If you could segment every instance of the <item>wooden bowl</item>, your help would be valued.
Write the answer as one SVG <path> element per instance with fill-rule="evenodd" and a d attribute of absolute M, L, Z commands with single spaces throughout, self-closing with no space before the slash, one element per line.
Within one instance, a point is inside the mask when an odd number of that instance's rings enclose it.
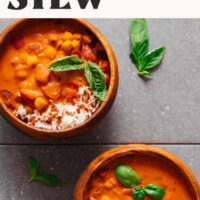
<path fill-rule="evenodd" d="M 110 73 L 111 71 L 110 79 L 110 83 L 105 102 L 103 102 L 96 112 L 92 115 L 93 116 L 81 124 L 73 128 L 66 129 L 53 131 L 36 128 L 30 126 L 14 116 L 8 109 L 0 97 L 0 110 L 3 115 L 10 123 L 23 132 L 28 135 L 42 140 L 54 141 L 59 140 L 66 139 L 70 137 L 84 133 L 92 129 L 103 119 L 110 109 L 115 99 L 118 87 L 118 69 L 116 59 L 113 51 L 110 45 L 106 39 L 101 32 L 88 22 L 83 19 L 63 19 L 61 20 L 71 21 L 75 24 L 86 27 L 93 34 L 94 34 L 104 47 L 107 54 L 108 59 L 110 63 Z M 31 23 L 35 20 L 51 20 L 49 19 L 18 19 L 11 24 L 1 33 L 0 38 L 0 52 L 2 52 L 4 47 L 15 32 L 21 28 L 23 31 L 23 26 Z"/>
<path fill-rule="evenodd" d="M 161 159 L 173 165 L 177 171 L 177 172 L 181 174 L 181 178 L 183 176 L 185 181 L 188 183 L 188 188 L 191 192 L 192 198 L 194 200 L 200 200 L 200 196 L 199 185 L 196 179 L 188 167 L 180 160 L 177 157 L 170 153 L 164 150 L 154 146 L 144 145 L 138 144 L 132 144 L 128 145 L 120 146 L 105 152 L 92 161 L 84 171 L 80 177 L 76 185 L 73 196 L 73 200 L 85 200 L 84 198 L 87 191 L 88 186 L 92 176 L 106 165 L 119 158 L 124 156 L 129 155 L 141 154 L 149 156 L 153 156 L 161 160 Z"/>

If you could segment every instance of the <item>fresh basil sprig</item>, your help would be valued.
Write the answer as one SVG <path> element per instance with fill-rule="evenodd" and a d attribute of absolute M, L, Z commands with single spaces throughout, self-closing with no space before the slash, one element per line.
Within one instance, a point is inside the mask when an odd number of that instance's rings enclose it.
<path fill-rule="evenodd" d="M 94 95 L 102 101 L 105 101 L 107 90 L 106 91 L 106 86 L 105 77 L 100 67 L 95 63 L 83 60 L 77 56 L 66 56 L 56 61 L 52 64 L 50 65 L 48 69 L 55 71 L 62 71 L 79 70 L 84 69 L 84 72 L 87 80 Z"/>
<path fill-rule="evenodd" d="M 146 195 L 145 190 L 144 192 L 144 187 L 142 186 L 140 187 L 133 188 L 135 189 L 132 191 L 132 195 L 135 200 L 142 200 Z"/>
<path fill-rule="evenodd" d="M 127 165 L 121 164 L 116 167 L 114 172 L 116 177 L 120 183 L 127 187 L 133 187 L 140 183 L 140 178 L 136 172 L 129 166 Z"/>
<path fill-rule="evenodd" d="M 54 186 L 58 186 L 60 183 L 59 179 L 57 177 L 50 174 L 42 174 L 38 175 L 37 172 L 37 168 L 38 168 L 36 159 L 34 157 L 30 157 L 29 160 L 29 166 L 31 175 L 32 175 L 30 179 L 29 178 L 29 182 L 34 181 L 32 180 L 36 180 L 42 182 L 42 183 Z"/>
<path fill-rule="evenodd" d="M 147 27 L 145 19 L 132 19 L 130 23 L 130 32 L 131 46 L 131 50 L 130 57 L 132 61 L 136 66 L 138 69 L 138 74 L 142 76 L 152 76 L 152 74 L 148 71 L 159 65 L 163 57 L 165 49 L 165 47 L 162 47 L 155 50 L 149 53 L 148 54 L 149 44 L 149 39 Z"/>
<path fill-rule="evenodd" d="M 160 187 L 155 184 L 150 184 L 148 185 L 144 188 L 143 186 L 134 188 L 132 192 L 132 197 L 136 200 L 141 200 L 147 195 L 155 199 L 162 199 L 165 194 L 165 190 L 164 189 Z"/>

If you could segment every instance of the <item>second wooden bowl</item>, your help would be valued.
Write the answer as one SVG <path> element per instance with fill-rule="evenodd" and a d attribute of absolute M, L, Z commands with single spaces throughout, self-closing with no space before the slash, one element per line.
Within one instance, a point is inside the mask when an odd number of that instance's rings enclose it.
<path fill-rule="evenodd" d="M 99 170 L 103 169 L 110 164 L 120 158 L 122 158 L 125 156 L 143 155 L 151 157 L 158 159 L 158 161 L 163 162 L 170 164 L 170 166 L 173 166 L 177 173 L 183 178 L 184 182 L 183 184 L 187 184 L 187 187 L 186 187 L 191 194 L 192 198 L 192 200 L 200 200 L 200 196 L 199 185 L 196 179 L 188 167 L 180 160 L 177 157 L 170 153 L 164 150 L 154 146 L 144 145 L 140 145 L 142 144 L 136 145 L 132 144 L 130 145 L 126 145 L 117 147 L 106 152 L 99 156 L 91 162 L 88 166 L 84 171 L 80 177 L 75 188 L 73 196 L 73 200 L 84 200 L 86 199 L 86 195 L 89 187 L 90 182 L 95 175 Z M 145 165 L 145 160 L 143 164 Z"/>

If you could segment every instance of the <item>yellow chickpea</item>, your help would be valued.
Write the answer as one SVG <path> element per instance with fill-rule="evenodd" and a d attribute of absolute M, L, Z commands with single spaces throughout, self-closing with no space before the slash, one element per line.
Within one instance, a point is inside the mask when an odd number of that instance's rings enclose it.
<path fill-rule="evenodd" d="M 15 69 L 15 77 L 19 79 L 23 79 L 27 77 L 29 74 L 29 73 L 26 66 L 24 65 L 17 65 Z"/>
<path fill-rule="evenodd" d="M 23 79 L 27 77 L 28 76 L 27 71 L 21 70 L 20 71 L 16 71 L 15 73 L 15 77 L 19 79 Z"/>
<path fill-rule="evenodd" d="M 26 60 L 27 65 L 31 67 L 37 65 L 38 63 L 38 59 L 35 55 L 33 56 L 28 56 L 27 58 L 27 62 Z"/>
<path fill-rule="evenodd" d="M 88 35 L 83 35 L 83 41 L 87 44 L 91 43 L 92 41 L 91 37 Z"/>
<path fill-rule="evenodd" d="M 40 111 L 48 105 L 48 101 L 43 97 L 37 97 L 35 100 L 34 104 L 36 108 L 36 109 Z"/>
<path fill-rule="evenodd" d="M 78 40 L 73 40 L 72 43 L 73 48 L 75 49 L 80 48 L 80 41 Z"/>
<path fill-rule="evenodd" d="M 72 42 L 70 41 L 67 41 L 63 42 L 61 47 L 63 51 L 64 50 L 66 52 L 68 52 L 72 50 L 73 46 L 72 47 Z"/>
<path fill-rule="evenodd" d="M 101 196 L 100 200 L 110 200 L 110 198 L 108 196 L 104 195 L 102 196 Z"/>
<path fill-rule="evenodd" d="M 13 57 L 11 60 L 11 64 L 15 65 L 18 64 L 19 64 L 20 60 L 18 57 Z"/>
<path fill-rule="evenodd" d="M 74 39 L 82 40 L 80 39 L 82 39 L 82 35 L 80 33 L 77 33 L 73 34 Z"/>
<path fill-rule="evenodd" d="M 49 38 L 50 43 L 56 43 L 58 39 L 58 36 L 56 35 L 50 35 Z"/>
<path fill-rule="evenodd" d="M 52 59 L 56 56 L 56 49 L 54 47 L 50 47 L 50 46 L 46 48 L 44 52 L 46 56 Z"/>
<path fill-rule="evenodd" d="M 108 180 L 104 185 L 107 189 L 112 189 L 113 187 L 112 182 L 111 184 Z"/>
<path fill-rule="evenodd" d="M 62 39 L 66 41 L 67 40 L 73 40 L 73 34 L 67 31 L 64 33 L 63 32 Z"/>
<path fill-rule="evenodd" d="M 25 54 L 22 54 L 20 58 L 20 62 L 21 64 L 25 64 L 27 62 L 28 54 L 24 53 Z"/>

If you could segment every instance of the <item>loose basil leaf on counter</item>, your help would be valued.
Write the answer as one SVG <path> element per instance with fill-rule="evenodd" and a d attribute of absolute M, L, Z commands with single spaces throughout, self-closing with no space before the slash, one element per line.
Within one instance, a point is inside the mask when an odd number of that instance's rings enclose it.
<path fill-rule="evenodd" d="M 145 56 L 143 58 L 141 64 L 141 68 L 140 66 L 139 71 L 149 70 L 152 69 L 158 65 L 159 65 L 163 57 L 165 49 L 165 47 L 161 47 L 161 48 L 155 50 L 149 53 Z"/>
<path fill-rule="evenodd" d="M 132 50 L 131 55 L 134 59 L 133 59 L 135 64 L 138 66 L 142 57 L 143 57 L 148 53 L 149 43 L 149 39 L 146 22 L 145 19 L 132 19 L 130 23 L 130 32 L 131 46 Z"/>
<path fill-rule="evenodd" d="M 30 157 L 29 160 L 29 166 L 30 172 L 33 178 L 34 177 L 35 177 L 37 173 L 37 162 L 34 157 Z"/>
<path fill-rule="evenodd" d="M 104 75 L 100 67 L 98 67 L 95 63 L 89 62 L 87 62 L 85 68 L 85 75 L 88 82 L 92 91 L 96 97 L 98 97 L 100 100 L 105 101 L 106 93 L 106 84 Z"/>
<path fill-rule="evenodd" d="M 114 172 L 116 177 L 120 183 L 127 187 L 133 187 L 140 183 L 140 178 L 136 172 L 129 166 L 127 165 L 121 164 L 116 167 Z"/>
<path fill-rule="evenodd" d="M 135 64 L 138 69 L 138 75 L 145 76 L 152 76 L 152 74 L 147 70 L 150 70 L 159 65 L 163 57 L 165 48 L 166 47 L 162 47 L 153 51 L 149 53 L 148 54 L 149 43 L 149 39 L 147 27 L 145 19 L 132 19 L 130 23 L 130 32 L 131 46 L 131 50 L 130 57 L 133 63 Z"/>
<path fill-rule="evenodd" d="M 146 193 L 147 194 L 153 198 L 155 199 L 159 199 L 163 198 L 164 194 L 165 194 L 165 190 L 164 189 L 160 187 L 155 184 L 150 184 L 146 186 L 144 190 Z"/>
<path fill-rule="evenodd" d="M 132 193 L 132 197 L 136 200 L 142 200 L 146 195 L 145 190 L 144 192 L 144 188 L 142 185 L 141 187 L 137 187 L 133 189 Z"/>
<path fill-rule="evenodd" d="M 45 184 L 51 185 L 54 186 L 58 186 L 60 183 L 59 179 L 57 177 L 50 174 L 44 174 L 36 176 L 34 180 L 37 180 Z"/>
<path fill-rule="evenodd" d="M 29 178 L 29 182 L 34 181 L 32 180 L 37 180 L 41 182 L 49 185 L 56 186 L 60 184 L 60 182 L 58 178 L 57 177 L 50 174 L 46 174 L 38 175 L 37 172 L 37 162 L 35 158 L 33 157 L 29 157 L 29 166 L 31 174 L 32 175 L 30 179 Z"/>
<path fill-rule="evenodd" d="M 64 71 L 77 70 L 84 69 L 85 66 L 84 61 L 77 56 L 68 56 L 64 57 L 60 59 L 59 59 L 53 63 L 48 67 L 49 70 L 58 71 Z"/>

